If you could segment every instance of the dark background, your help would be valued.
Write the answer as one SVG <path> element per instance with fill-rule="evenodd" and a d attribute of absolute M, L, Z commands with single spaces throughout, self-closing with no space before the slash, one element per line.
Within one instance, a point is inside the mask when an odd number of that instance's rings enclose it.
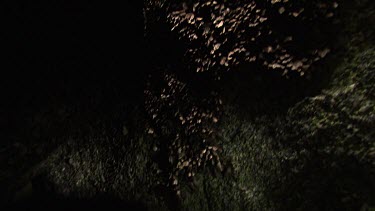
<path fill-rule="evenodd" d="M 5 37 L 5 59 L 2 70 L 2 91 L 5 96 L 2 105 L 5 109 L 3 120 L 8 129 L 4 133 L 13 133 L 20 129 L 20 123 L 25 115 L 27 116 L 45 106 L 64 103 L 77 104 L 81 102 L 88 105 L 91 98 L 98 98 L 98 95 L 105 97 L 102 101 L 114 100 L 113 95 L 124 95 L 116 97 L 129 101 L 142 96 L 143 78 L 147 63 L 144 55 L 142 1 L 128 1 L 120 3 L 94 3 L 90 1 L 70 1 L 56 2 L 52 1 L 38 2 L 21 2 L 7 1 L 4 8 L 10 15 L 6 18 Z"/>
<path fill-rule="evenodd" d="M 5 31 L 5 41 L 9 47 L 8 71 L 14 78 L 7 78 L 20 80 L 11 82 L 12 88 L 25 89 L 38 84 L 43 85 L 69 86 L 69 82 L 75 85 L 85 83 L 90 84 L 97 83 L 96 79 L 105 78 L 130 77 L 127 73 L 130 68 L 139 69 L 141 58 L 143 34 L 142 2 L 133 1 L 119 4 L 66 1 L 60 3 L 49 1 L 39 3 L 35 2 L 17 3 L 10 1 L 6 3 L 5 10 L 11 14 L 6 20 L 8 26 Z"/>
<path fill-rule="evenodd" d="M 3 7 L 7 15 L 2 29 L 4 53 L 1 74 L 1 93 L 0 116 L 1 147 L 0 164 L 4 170 L 2 177 L 7 178 L 7 174 L 15 174 L 8 179 L 2 179 L 1 186 L 2 201 L 8 202 L 13 200 L 9 190 L 18 189 L 21 183 L 17 175 L 26 174 L 27 170 L 44 158 L 59 145 L 59 141 L 51 137 L 77 136 L 90 133 L 92 126 L 107 119 L 123 121 L 120 110 L 127 106 L 138 106 L 143 94 L 144 77 L 147 69 L 147 62 L 144 53 L 142 0 L 133 1 L 105 2 L 81 1 L 6 1 Z M 52 208 L 55 203 L 61 208 L 79 204 L 83 207 L 110 206 L 120 208 L 139 205 L 132 203 L 119 203 L 111 197 L 99 197 L 90 201 L 65 200 L 54 201 L 54 197 L 37 190 L 38 181 L 33 181 L 34 194 L 24 207 L 39 206 L 46 203 Z M 111 116 L 111 111 L 118 116 Z"/>

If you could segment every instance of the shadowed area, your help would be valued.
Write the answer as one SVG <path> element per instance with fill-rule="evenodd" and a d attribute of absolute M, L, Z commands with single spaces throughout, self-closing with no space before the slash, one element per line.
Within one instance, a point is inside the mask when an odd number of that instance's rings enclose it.
<path fill-rule="evenodd" d="M 3 6 L 11 14 L 4 25 L 5 59 L 0 65 L 4 73 L 0 78 L 0 203 L 3 207 L 26 209 L 92 209 L 169 210 L 373 210 L 375 206 L 375 29 L 375 5 L 372 0 L 325 1 L 319 0 L 280 1 L 276 0 L 222 1 L 200 0 L 135 0 L 118 3 L 81 1 L 16 2 L 7 0 Z"/>

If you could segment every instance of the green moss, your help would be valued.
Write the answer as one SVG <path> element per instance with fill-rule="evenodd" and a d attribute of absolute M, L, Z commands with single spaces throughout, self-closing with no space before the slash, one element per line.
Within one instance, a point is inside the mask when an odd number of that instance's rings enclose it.
<path fill-rule="evenodd" d="M 300 170 L 305 173 L 309 172 L 308 180 L 301 176 L 305 184 L 313 187 L 316 191 L 305 192 L 302 188 L 298 190 L 304 193 L 305 198 L 318 194 L 320 188 L 326 187 L 331 193 L 325 196 L 330 198 L 332 206 L 357 208 L 366 202 L 371 202 L 375 201 L 374 195 L 375 181 L 370 178 L 375 178 L 375 161 L 374 157 L 375 143 L 375 133 L 373 129 L 375 125 L 375 102 L 373 97 L 374 81 L 374 49 L 368 49 L 359 54 L 349 63 L 345 63 L 336 70 L 334 79 L 330 88 L 322 91 L 322 94 L 313 98 L 306 99 L 289 110 L 285 128 L 280 136 L 285 145 L 292 148 L 301 155 L 297 159 L 306 161 L 306 166 Z M 298 180 L 299 175 L 295 175 L 293 180 Z M 303 152 L 309 152 L 306 156 Z M 320 178 L 319 182 L 314 179 Z"/>

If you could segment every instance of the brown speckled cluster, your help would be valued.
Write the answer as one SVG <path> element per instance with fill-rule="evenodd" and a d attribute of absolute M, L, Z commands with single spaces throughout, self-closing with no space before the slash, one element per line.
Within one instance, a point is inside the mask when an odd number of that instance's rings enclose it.
<path fill-rule="evenodd" d="M 198 98 L 192 93 L 187 84 L 177 79 L 175 75 L 166 73 L 160 78 L 150 78 L 150 81 L 158 80 L 162 84 L 159 88 L 154 86 L 150 83 L 145 91 L 146 105 L 146 109 L 150 118 L 151 125 L 147 132 L 158 137 L 161 141 L 160 146 L 155 145 L 153 151 L 158 152 L 160 147 L 165 147 L 168 154 L 168 161 L 170 168 L 168 186 L 172 186 L 178 192 L 179 177 L 193 178 L 198 169 L 210 164 L 222 170 L 222 165 L 218 153 L 219 148 L 212 142 L 212 135 L 218 122 L 221 109 L 221 101 L 213 92 L 209 97 Z"/>
<path fill-rule="evenodd" d="M 322 32 L 312 31 L 312 28 L 316 29 L 315 25 L 330 22 L 338 5 L 336 1 L 330 1 L 314 0 L 310 1 L 292 0 L 254 0 L 226 1 L 199 0 L 195 1 L 150 1 L 150 4 L 146 4 L 146 8 L 158 7 L 164 11 L 171 30 L 178 34 L 179 38 L 187 43 L 188 48 L 186 55 L 188 62 L 196 72 L 229 70 L 245 62 L 256 62 L 268 69 L 280 70 L 284 75 L 292 71 L 304 75 L 311 65 L 327 55 L 330 50 L 322 43 L 314 43 L 315 37 L 321 36 Z"/>

